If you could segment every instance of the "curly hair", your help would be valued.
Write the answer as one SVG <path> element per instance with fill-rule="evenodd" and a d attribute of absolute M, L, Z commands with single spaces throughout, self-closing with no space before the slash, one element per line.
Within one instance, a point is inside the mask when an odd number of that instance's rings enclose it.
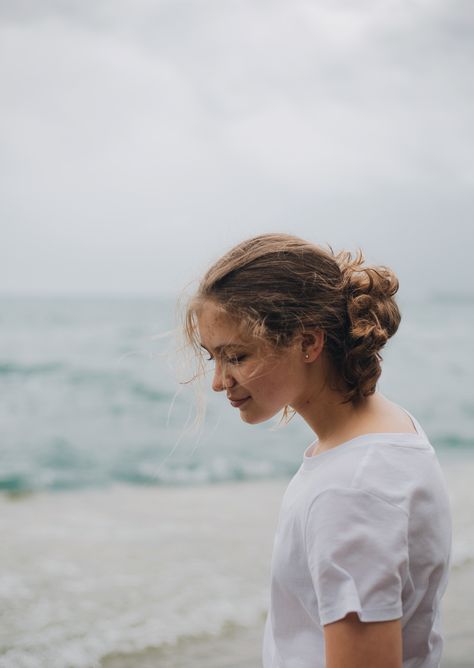
<path fill-rule="evenodd" d="M 326 249 L 292 235 L 272 233 L 252 237 L 235 246 L 210 267 L 201 280 L 198 290 L 187 305 L 184 325 L 186 341 L 201 355 L 197 333 L 197 313 L 204 302 L 211 299 L 251 334 L 270 344 L 275 350 L 290 345 L 296 335 L 312 329 L 322 329 L 325 335 L 324 349 L 330 364 L 332 387 L 343 392 L 344 403 L 357 403 L 375 392 L 376 384 L 381 372 L 381 350 L 387 341 L 397 330 L 402 317 L 394 297 L 400 284 L 392 269 L 385 266 L 364 266 L 365 260 L 360 248 L 354 257 L 349 251 L 334 252 L 330 246 Z"/>

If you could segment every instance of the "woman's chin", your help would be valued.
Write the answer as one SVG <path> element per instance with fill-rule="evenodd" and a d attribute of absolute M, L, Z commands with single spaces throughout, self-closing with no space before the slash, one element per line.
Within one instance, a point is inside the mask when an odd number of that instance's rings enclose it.
<path fill-rule="evenodd" d="M 274 412 L 269 414 L 260 414 L 248 412 L 241 410 L 240 413 L 240 417 L 242 421 L 246 423 L 251 425 L 258 424 L 265 422 L 271 419 L 276 415 L 277 415 L 279 411 Z"/>
<path fill-rule="evenodd" d="M 257 424 L 262 421 L 262 420 L 255 416 L 252 416 L 247 414 L 241 411 L 240 415 L 240 419 L 244 422 L 248 424 Z"/>

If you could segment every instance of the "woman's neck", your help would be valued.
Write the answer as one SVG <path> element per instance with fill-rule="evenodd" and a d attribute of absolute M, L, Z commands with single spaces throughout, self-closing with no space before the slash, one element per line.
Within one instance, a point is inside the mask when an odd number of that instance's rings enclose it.
<path fill-rule="evenodd" d="M 381 432 L 415 432 L 414 427 L 408 415 L 378 392 L 365 398 L 356 407 L 350 403 L 342 403 L 344 398 L 341 393 L 331 392 L 321 393 L 312 400 L 307 400 L 304 406 L 296 409 L 314 432 L 318 438 L 318 452 L 330 449 L 357 436 L 368 433 Z"/>

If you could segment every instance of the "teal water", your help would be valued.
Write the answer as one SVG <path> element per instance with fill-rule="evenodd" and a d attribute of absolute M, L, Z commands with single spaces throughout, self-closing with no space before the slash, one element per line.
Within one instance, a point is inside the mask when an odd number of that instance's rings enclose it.
<path fill-rule="evenodd" d="M 89 668 L 93 666 L 210 665 L 221 647 L 222 657 L 242 650 L 240 635 L 232 640 L 232 630 L 243 629 L 252 634 L 248 649 L 256 658 L 260 652 L 262 624 L 268 609 L 268 579 L 273 539 L 281 496 L 314 434 L 296 417 L 285 428 L 276 428 L 277 421 L 248 427 L 222 395 L 209 392 L 206 421 L 198 435 L 186 427 L 195 412 L 192 386 L 178 384 L 187 375 L 180 368 L 173 334 L 175 300 L 131 299 L 2 299 L 0 303 L 0 488 L 9 493 L 0 494 L 0 531 L 6 545 L 0 552 L 0 668 Z M 421 421 L 440 457 L 447 479 L 454 517 L 453 572 L 454 589 L 446 607 L 447 649 L 468 662 L 472 653 L 467 646 L 474 559 L 473 487 L 474 463 L 472 378 L 474 366 L 469 343 L 474 319 L 474 300 L 439 296 L 424 301 L 401 303 L 403 318 L 401 329 L 386 348 L 380 391 L 412 412 Z"/>
<path fill-rule="evenodd" d="M 180 385 L 179 358 L 175 335 L 175 299 L 8 298 L 0 299 L 0 489 L 16 492 L 103 487 L 120 481 L 137 485 L 195 485 L 221 481 L 288 477 L 298 469 L 304 448 L 313 439 L 310 430 L 297 418 L 284 428 L 276 428 L 277 421 L 251 427 L 240 422 L 237 409 L 230 408 L 224 396 L 209 393 L 206 420 L 198 435 L 188 428 L 194 414 L 195 399 L 191 386 Z M 474 396 L 471 389 L 474 369 L 471 340 L 474 323 L 474 296 L 436 295 L 422 301 L 398 300 L 402 311 L 402 326 L 385 349 L 380 391 L 409 410 L 421 421 L 435 448 L 446 453 L 474 448 Z"/>

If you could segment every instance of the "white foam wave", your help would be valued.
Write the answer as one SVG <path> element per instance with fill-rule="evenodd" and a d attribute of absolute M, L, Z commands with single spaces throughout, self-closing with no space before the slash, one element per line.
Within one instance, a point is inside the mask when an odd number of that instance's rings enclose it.
<path fill-rule="evenodd" d="M 0 623 L 1 668 L 92 668 L 100 665 L 101 658 L 114 653 L 128 653 L 175 643 L 182 637 L 218 634 L 228 623 L 249 626 L 258 624 L 266 610 L 271 552 L 278 511 L 287 480 L 218 484 L 210 486 L 137 488 L 119 487 L 108 490 L 30 495 L 16 500 L 0 497 L 0 534 L 8 537 L 8 548 L 0 551 Z M 474 460 L 452 458 L 443 462 L 454 518 L 453 553 L 452 564 L 455 574 L 470 573 L 474 556 L 474 521 L 472 516 Z"/>
<path fill-rule="evenodd" d="M 268 570 L 273 532 L 284 483 L 261 483 L 257 485 L 235 484 L 189 489 L 143 489 L 117 488 L 108 492 L 103 491 L 30 496 L 18 501 L 1 500 L 1 529 L 10 536 L 8 553 L 1 556 L 0 595 L 3 621 L 0 642 L 5 649 L 0 661 L 0 668 L 90 668 L 98 665 L 102 657 L 115 652 L 134 652 L 176 641 L 183 636 L 220 633 L 227 623 L 252 626 L 258 622 L 266 608 Z"/>

